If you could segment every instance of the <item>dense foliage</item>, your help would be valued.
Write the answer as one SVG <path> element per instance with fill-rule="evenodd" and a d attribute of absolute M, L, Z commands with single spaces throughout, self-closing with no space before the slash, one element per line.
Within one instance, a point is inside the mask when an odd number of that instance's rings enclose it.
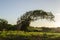
<path fill-rule="evenodd" d="M 16 30 L 16 28 L 17 30 L 16 25 L 14 25 L 8 24 L 8 21 L 4 19 L 0 19 L 0 31 L 5 30 Z"/>

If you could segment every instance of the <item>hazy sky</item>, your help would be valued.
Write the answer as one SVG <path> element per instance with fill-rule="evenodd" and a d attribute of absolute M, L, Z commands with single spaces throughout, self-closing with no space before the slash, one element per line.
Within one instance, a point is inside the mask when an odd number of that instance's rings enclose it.
<path fill-rule="evenodd" d="M 25 12 L 31 10 L 42 9 L 42 10 L 50 12 L 50 11 L 54 14 L 56 18 L 54 19 L 56 20 L 55 24 L 59 26 L 60 24 L 60 18 L 59 20 L 60 16 L 60 0 L 0 0 L 0 18 L 5 18 L 3 19 L 9 20 L 7 21 L 11 24 L 16 24 L 17 18 L 24 14 Z"/>

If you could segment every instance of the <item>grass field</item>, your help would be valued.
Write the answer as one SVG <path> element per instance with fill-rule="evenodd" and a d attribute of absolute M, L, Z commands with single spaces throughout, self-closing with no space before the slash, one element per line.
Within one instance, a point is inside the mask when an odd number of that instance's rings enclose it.
<path fill-rule="evenodd" d="M 7 37 L 11 38 L 12 36 L 12 39 L 17 38 L 15 37 L 20 36 L 20 38 L 23 37 L 24 38 L 25 37 L 35 37 L 36 38 L 37 37 L 41 39 L 41 38 L 45 38 L 45 36 L 47 40 L 48 38 L 52 39 L 56 39 L 57 37 L 57 40 L 60 39 L 60 33 L 56 33 L 48 32 L 30 32 L 18 31 L 0 31 L 0 38 L 9 38 Z M 30 39 L 31 39 L 32 38 L 30 38 Z"/>

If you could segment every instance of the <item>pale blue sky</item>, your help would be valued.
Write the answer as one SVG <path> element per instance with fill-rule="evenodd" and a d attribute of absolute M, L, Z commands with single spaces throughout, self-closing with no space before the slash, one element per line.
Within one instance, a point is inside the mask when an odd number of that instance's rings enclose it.
<path fill-rule="evenodd" d="M 60 18 L 60 0 L 0 0 L 0 18 L 5 18 L 3 19 L 9 20 L 7 21 L 11 24 L 16 24 L 17 18 L 24 14 L 26 11 L 32 10 L 41 9 L 46 11 L 50 11 L 55 14 L 57 14 L 57 15 L 55 15 L 57 19 L 57 16 L 59 15 Z"/>

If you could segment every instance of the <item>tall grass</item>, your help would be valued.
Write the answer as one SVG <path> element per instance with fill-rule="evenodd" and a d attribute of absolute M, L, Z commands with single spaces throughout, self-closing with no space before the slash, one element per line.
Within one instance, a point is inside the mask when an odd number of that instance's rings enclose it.
<path fill-rule="evenodd" d="M 42 40 L 43 38 L 47 40 L 50 39 L 60 39 L 60 33 L 55 33 L 47 32 L 43 33 L 45 32 L 30 32 L 18 31 L 0 31 L 0 40 L 3 39 L 11 39 L 15 40 L 16 37 L 16 40 L 19 39 L 17 40 L 22 39 L 20 40 L 24 39 L 28 39 L 30 40 L 41 39 Z"/>

